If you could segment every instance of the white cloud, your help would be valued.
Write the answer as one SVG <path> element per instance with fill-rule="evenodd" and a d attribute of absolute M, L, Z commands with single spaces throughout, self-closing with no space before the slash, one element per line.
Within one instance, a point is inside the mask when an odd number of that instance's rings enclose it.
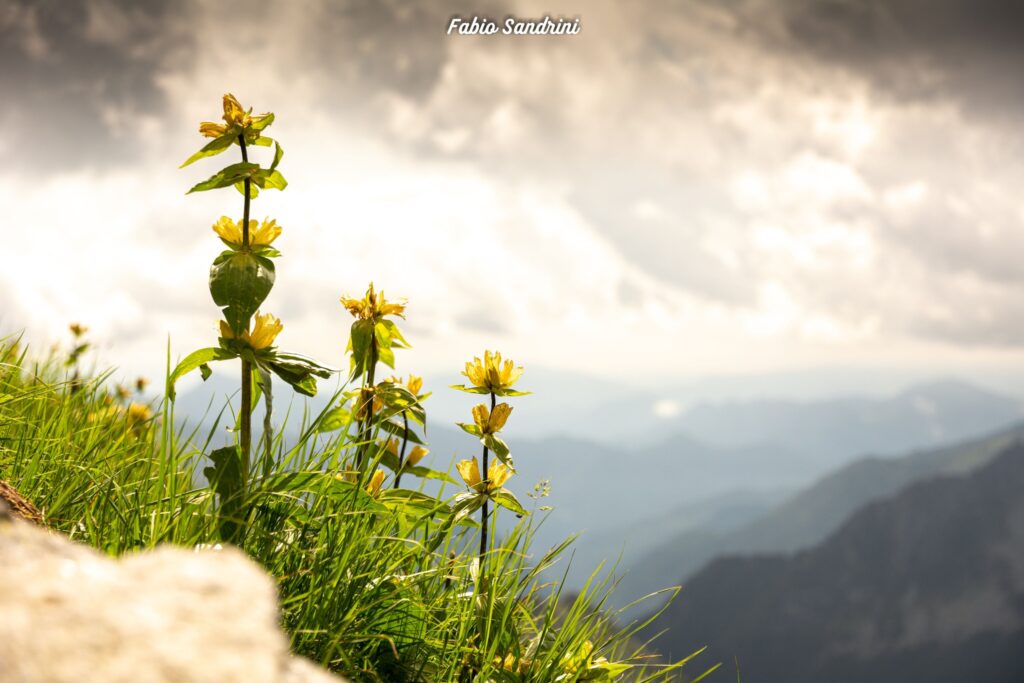
<path fill-rule="evenodd" d="M 484 345 L 506 347 L 525 360 L 607 374 L 737 371 L 913 358 L 915 351 L 972 358 L 998 345 L 1024 343 L 1010 327 L 1021 308 L 1016 253 L 1024 212 L 1016 198 L 1024 172 L 1002 130 L 969 120 L 947 103 L 928 107 L 880 99 L 859 79 L 747 42 L 726 10 L 696 2 L 645 25 L 620 3 L 581 3 L 586 25 L 578 38 L 540 42 L 449 39 L 406 17 L 367 27 L 324 2 L 300 13 L 275 3 L 237 25 L 236 41 L 221 39 L 228 10 L 216 3 L 196 3 L 190 23 L 196 46 L 189 59 L 162 59 L 151 76 L 167 106 L 142 113 L 134 103 L 110 100 L 101 121 L 137 160 L 48 172 L 42 177 L 0 170 L 1 238 L 13 258 L 0 275 L 6 324 L 56 338 L 69 320 L 83 320 L 102 336 L 113 361 L 155 374 L 168 332 L 178 353 L 209 342 L 215 310 L 205 291 L 205 272 L 218 247 L 208 225 L 221 213 L 237 214 L 240 197 L 231 191 L 184 197 L 183 189 L 218 165 L 210 161 L 179 172 L 173 167 L 200 143 L 194 124 L 215 116 L 224 89 L 279 116 L 272 130 L 287 149 L 282 168 L 292 185 L 280 196 L 268 191 L 253 207 L 284 224 L 279 282 L 267 305 L 286 320 L 282 342 L 339 364 L 347 323 L 336 300 L 342 292 L 360 293 L 370 279 L 394 296 L 409 296 L 416 365 L 448 369 Z M 96 41 L 117 43 L 94 22 L 89 30 Z M 275 25 L 275 40 L 263 40 L 263 22 Z M 423 22 L 445 14 L 431 4 Z"/>

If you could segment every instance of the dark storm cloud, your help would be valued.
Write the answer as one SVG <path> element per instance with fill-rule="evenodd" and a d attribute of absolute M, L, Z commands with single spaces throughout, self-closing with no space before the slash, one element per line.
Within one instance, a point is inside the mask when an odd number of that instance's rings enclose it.
<path fill-rule="evenodd" d="M 867 76 L 874 86 L 896 98 L 928 100 L 951 97 L 968 106 L 995 115 L 1024 108 L 1024 81 L 1020 77 L 1020 66 L 1024 61 L 1024 3 L 1014 0 L 752 0 L 737 10 L 745 31 L 767 40 L 772 47 L 793 52 Z"/>
<path fill-rule="evenodd" d="M 353 0 L 349 2 L 327 3 L 314 10 L 317 29 L 304 36 L 304 46 L 312 63 L 316 62 L 326 74 L 343 78 L 354 74 L 364 85 L 383 90 L 395 90 L 410 98 L 422 98 L 434 88 L 447 58 L 447 43 L 443 28 L 451 12 L 438 2 L 413 3 L 395 0 Z"/>
<path fill-rule="evenodd" d="M 132 158 L 131 145 L 117 143 L 117 118 L 159 111 L 163 98 L 153 79 L 160 64 L 170 59 L 181 60 L 189 51 L 188 38 L 175 13 L 186 4 L 108 0 L 95 3 L 51 1 L 0 0 L 0 90 L 6 94 L 0 106 L 4 128 L 24 133 L 9 137 L 8 160 L 21 170 L 50 170 L 82 164 L 103 165 Z"/>

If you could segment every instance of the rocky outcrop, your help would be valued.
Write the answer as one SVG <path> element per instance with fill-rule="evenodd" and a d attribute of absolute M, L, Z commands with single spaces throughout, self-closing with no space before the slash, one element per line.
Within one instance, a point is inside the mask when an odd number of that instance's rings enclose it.
<path fill-rule="evenodd" d="M 287 639 L 279 628 L 275 585 L 269 577 L 240 551 L 230 548 L 198 552 L 169 546 L 114 560 L 56 534 L 6 515 L 0 515 L 0 683 L 338 683 L 342 680 L 289 653 Z"/>
<path fill-rule="evenodd" d="M 12 514 L 28 521 L 38 524 L 43 524 L 43 517 L 40 511 L 27 499 L 23 496 L 12 486 L 4 480 L 0 480 L 0 515 L 7 514 Z"/>

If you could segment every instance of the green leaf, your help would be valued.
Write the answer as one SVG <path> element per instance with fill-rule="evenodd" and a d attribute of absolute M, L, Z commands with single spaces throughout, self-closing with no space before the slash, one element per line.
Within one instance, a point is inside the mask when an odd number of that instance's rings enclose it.
<path fill-rule="evenodd" d="M 377 500 L 382 504 L 391 509 L 404 512 L 409 511 L 424 515 L 450 514 L 450 510 L 446 504 L 437 500 L 433 497 L 418 491 L 407 489 L 392 489 L 381 490 Z"/>
<path fill-rule="evenodd" d="M 379 395 L 387 407 L 384 413 L 384 417 L 390 417 L 395 415 L 404 414 L 414 422 L 425 427 L 426 414 L 418 398 L 405 387 L 391 383 L 379 383 L 377 390 Z"/>
<path fill-rule="evenodd" d="M 511 389 L 502 389 L 494 392 L 496 396 L 503 397 L 511 397 L 531 395 L 534 392 L 524 391 L 519 391 Z"/>
<path fill-rule="evenodd" d="M 490 392 L 488 389 L 479 387 L 463 385 L 450 385 L 449 388 L 459 390 L 467 393 L 478 394 L 489 394 Z"/>
<path fill-rule="evenodd" d="M 257 310 L 272 289 L 275 278 L 275 269 L 272 260 L 246 252 L 230 252 L 230 257 L 222 260 L 218 258 L 211 267 L 209 283 L 210 292 L 215 303 L 224 309 L 225 319 L 236 336 L 240 336 L 245 330 L 251 317 Z"/>
<path fill-rule="evenodd" d="M 478 438 L 482 438 L 482 433 L 480 429 L 476 424 L 464 423 L 455 423 L 460 427 L 467 433 Z"/>
<path fill-rule="evenodd" d="M 254 199 L 259 196 L 260 191 L 259 187 L 254 183 L 250 183 L 249 192 L 250 199 Z M 239 181 L 234 184 L 235 189 L 244 197 L 246 192 L 244 181 Z"/>
<path fill-rule="evenodd" d="M 205 381 L 211 372 L 207 364 L 210 362 L 230 359 L 236 357 L 236 355 L 222 348 L 216 347 L 210 347 L 197 350 L 191 353 L 182 360 L 169 375 L 167 382 L 166 393 L 172 401 L 175 397 L 175 387 L 176 381 L 193 370 L 199 368 Z"/>
<path fill-rule="evenodd" d="M 237 132 L 230 132 L 216 138 L 207 144 L 197 152 L 188 158 L 179 168 L 183 168 L 202 158 L 214 156 L 220 154 L 233 144 L 238 138 Z"/>
<path fill-rule="evenodd" d="M 188 192 L 189 193 L 227 187 L 247 178 L 252 178 L 260 169 L 258 164 L 246 162 L 240 162 L 226 167 L 206 180 L 199 183 L 192 187 Z"/>
<path fill-rule="evenodd" d="M 262 363 L 301 394 L 308 396 L 315 396 L 317 391 L 316 377 L 327 379 L 334 371 L 304 356 L 292 353 L 277 353 L 270 357 L 262 359 Z"/>
<path fill-rule="evenodd" d="M 252 125 L 251 124 L 251 129 L 260 132 L 270 126 L 273 122 L 275 117 L 273 113 L 268 113 L 264 118 L 254 121 Z"/>
<path fill-rule="evenodd" d="M 503 488 L 491 495 L 495 503 L 500 506 L 510 510 L 519 516 L 524 516 L 530 513 L 522 506 L 514 494 L 507 489 Z"/>
<path fill-rule="evenodd" d="M 380 321 L 379 326 L 383 327 L 388 337 L 399 344 L 401 348 L 412 348 L 402 335 L 397 325 L 394 321 L 385 319 L 385 320 Z"/>
<path fill-rule="evenodd" d="M 323 417 L 318 427 L 318 432 L 327 432 L 341 429 L 349 425 L 352 421 L 353 416 L 351 410 L 342 406 L 338 406 L 327 412 Z"/>
<path fill-rule="evenodd" d="M 394 370 L 395 367 L 395 358 L 394 353 L 390 347 L 384 346 L 379 346 L 377 350 L 378 352 L 378 360 Z"/>
<path fill-rule="evenodd" d="M 481 508 L 487 498 L 484 494 L 476 492 L 463 492 L 455 496 L 450 507 L 453 513 L 453 522 L 458 523 L 463 519 Z"/>
<path fill-rule="evenodd" d="M 364 370 L 367 363 L 373 332 L 373 325 L 372 321 L 359 319 L 351 325 L 350 340 L 352 351 L 353 364 L 352 373 L 353 377 L 361 375 Z"/>
<path fill-rule="evenodd" d="M 407 467 L 403 468 L 403 473 L 412 475 L 423 479 L 427 479 L 443 481 L 450 484 L 459 484 L 456 480 L 446 473 L 428 468 L 424 466 L 416 466 L 412 467 Z"/>
<path fill-rule="evenodd" d="M 270 147 L 269 146 L 274 143 L 273 139 L 267 136 L 261 136 L 251 143 L 258 146 Z"/>
<path fill-rule="evenodd" d="M 509 449 L 506 443 L 499 437 L 493 434 L 487 434 L 482 437 L 482 443 L 503 461 L 507 464 L 509 463 L 505 460 L 509 455 Z"/>
<path fill-rule="evenodd" d="M 241 452 L 236 444 L 213 451 L 209 457 L 214 466 L 204 468 L 204 473 L 219 499 L 218 520 L 222 540 L 237 543 L 240 539 L 246 515 L 243 497 L 247 477 L 243 470 Z"/>
<path fill-rule="evenodd" d="M 252 179 L 255 184 L 261 188 L 268 189 L 266 188 L 284 190 L 287 186 L 287 181 L 279 171 L 275 170 L 271 171 L 262 169 L 254 175 Z"/>
<path fill-rule="evenodd" d="M 269 169 L 272 173 L 276 168 L 282 159 L 284 154 L 283 149 L 279 143 L 274 142 L 275 149 L 275 153 L 273 161 Z"/>

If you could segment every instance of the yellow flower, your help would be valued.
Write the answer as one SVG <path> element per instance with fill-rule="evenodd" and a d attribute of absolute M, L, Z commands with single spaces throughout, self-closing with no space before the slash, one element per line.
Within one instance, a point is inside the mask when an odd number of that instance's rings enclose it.
<path fill-rule="evenodd" d="M 271 314 L 261 314 L 257 312 L 254 325 L 252 331 L 244 331 L 240 338 L 255 350 L 262 350 L 272 345 L 277 336 L 283 330 L 283 325 L 280 320 Z M 230 326 L 222 319 L 219 323 L 221 337 L 228 340 L 236 338 Z"/>
<path fill-rule="evenodd" d="M 374 388 L 370 387 L 363 387 L 356 395 L 353 399 L 353 411 L 356 420 L 361 421 L 366 419 L 367 415 L 366 408 L 370 401 L 369 395 L 372 395 L 372 408 L 374 415 L 378 414 L 383 408 L 384 404 L 382 398 L 376 394 Z"/>
<path fill-rule="evenodd" d="M 249 123 L 251 124 L 251 119 L 238 101 L 232 94 L 228 93 L 223 96 L 223 108 L 224 112 L 223 117 L 224 121 L 229 125 L 236 125 L 244 127 Z"/>
<path fill-rule="evenodd" d="M 516 657 L 510 653 L 504 659 L 496 655 L 493 660 L 494 666 L 499 667 L 508 672 L 523 674 L 530 668 L 531 660 Z"/>
<path fill-rule="evenodd" d="M 512 475 L 512 471 L 504 464 L 496 460 L 489 465 L 488 470 L 488 491 L 495 491 L 503 487 L 503 486 Z"/>
<path fill-rule="evenodd" d="M 419 445 L 415 445 L 407 456 L 405 464 L 409 467 L 413 467 L 429 453 L 429 449 Z"/>
<path fill-rule="evenodd" d="M 480 430 L 482 434 L 495 434 L 499 432 L 505 424 L 513 408 L 508 403 L 501 403 L 496 405 L 493 411 L 489 411 L 485 404 L 479 404 L 472 409 L 473 418 L 476 425 Z"/>
<path fill-rule="evenodd" d="M 138 403 L 131 403 L 127 409 L 127 415 L 129 422 L 135 423 L 140 422 L 144 422 L 152 418 L 152 410 L 146 405 Z"/>
<path fill-rule="evenodd" d="M 478 464 L 475 458 L 459 461 L 456 466 L 457 470 L 464 481 L 469 488 L 480 491 L 482 483 Z"/>
<path fill-rule="evenodd" d="M 396 438 L 391 438 L 387 440 L 381 440 L 379 443 L 380 446 L 398 458 L 399 452 L 399 440 Z"/>
<path fill-rule="evenodd" d="M 351 470 L 345 470 L 335 474 L 334 477 L 336 480 L 352 484 L 357 483 L 358 479 L 358 472 Z"/>
<path fill-rule="evenodd" d="M 138 393 L 142 393 L 149 384 L 149 380 L 145 377 L 140 376 L 136 379 L 135 388 Z"/>
<path fill-rule="evenodd" d="M 276 219 L 265 219 L 261 224 L 252 218 L 249 222 L 249 247 L 260 247 L 269 246 L 282 233 L 282 228 L 276 224 Z M 236 222 L 227 216 L 223 216 L 211 227 L 225 241 L 237 247 L 243 247 L 243 223 L 242 219 Z"/>
<path fill-rule="evenodd" d="M 255 124 L 261 123 L 270 114 L 251 116 L 251 110 L 245 110 L 236 98 L 231 93 L 223 95 L 223 119 L 225 124 L 206 122 L 200 123 L 199 132 L 206 137 L 219 137 L 228 132 L 231 127 L 237 127 L 243 130 L 249 129 Z M 260 131 L 254 131 L 257 137 Z"/>
<path fill-rule="evenodd" d="M 564 656 L 561 662 L 563 671 L 567 673 L 572 674 L 579 672 L 581 668 L 603 667 L 608 664 L 607 658 L 602 656 L 595 659 L 592 658 L 594 649 L 593 643 L 589 640 L 583 643 L 575 654 L 571 653 Z"/>
<path fill-rule="evenodd" d="M 258 311 L 255 317 L 255 323 L 252 331 L 243 335 L 253 348 L 257 350 L 263 349 L 272 345 L 277 336 L 283 330 L 283 325 L 280 320 L 270 313 L 261 315 Z"/>
<path fill-rule="evenodd" d="M 90 412 L 87 416 L 87 421 L 91 423 L 100 421 L 115 417 L 121 414 L 123 410 L 120 406 L 114 405 L 108 405 L 96 411 Z"/>
<path fill-rule="evenodd" d="M 342 296 L 339 300 L 352 316 L 364 320 L 379 319 L 386 315 L 396 315 L 404 318 L 405 302 L 388 302 L 385 298 L 383 292 L 376 293 L 372 281 L 364 298 L 358 299 Z"/>
<path fill-rule="evenodd" d="M 68 327 L 74 337 L 80 337 L 86 333 L 89 328 L 79 323 L 73 323 Z"/>
<path fill-rule="evenodd" d="M 410 374 L 408 381 L 404 381 L 401 377 L 392 376 L 386 379 L 386 382 L 399 386 L 405 386 L 406 389 L 415 396 L 419 396 L 419 394 L 422 389 L 423 381 L 423 377 Z"/>
<path fill-rule="evenodd" d="M 508 389 L 519 379 L 523 372 L 523 367 L 516 367 L 513 361 L 509 359 L 503 361 L 500 352 L 485 351 L 483 361 L 478 357 L 467 363 L 463 374 L 473 386 L 495 393 Z"/>
<path fill-rule="evenodd" d="M 374 473 L 369 483 L 366 488 L 366 491 L 372 496 L 376 497 L 379 493 L 385 478 L 385 472 L 381 469 L 377 469 Z"/>
<path fill-rule="evenodd" d="M 226 125 L 210 122 L 202 122 L 199 127 L 199 132 L 205 137 L 216 138 L 224 135 L 227 129 Z"/>
<path fill-rule="evenodd" d="M 479 492 L 490 494 L 500 489 L 513 473 L 503 464 L 498 461 L 492 462 L 488 468 L 487 475 L 487 480 L 481 480 L 479 466 L 475 458 L 459 461 L 456 466 L 459 473 L 468 487 Z"/>

